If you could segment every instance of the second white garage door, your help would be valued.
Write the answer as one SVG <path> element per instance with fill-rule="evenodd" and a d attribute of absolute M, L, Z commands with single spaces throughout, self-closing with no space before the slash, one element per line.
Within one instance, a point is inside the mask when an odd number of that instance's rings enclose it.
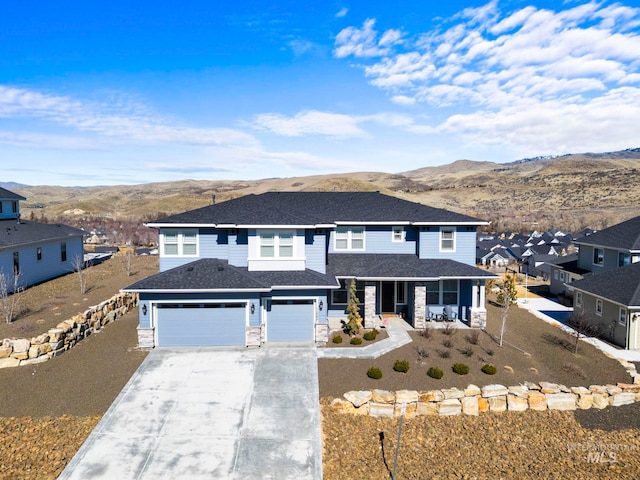
<path fill-rule="evenodd" d="M 314 341 L 314 326 L 315 320 L 313 300 L 271 300 L 271 308 L 267 315 L 267 342 L 289 342 L 310 341 Z"/>

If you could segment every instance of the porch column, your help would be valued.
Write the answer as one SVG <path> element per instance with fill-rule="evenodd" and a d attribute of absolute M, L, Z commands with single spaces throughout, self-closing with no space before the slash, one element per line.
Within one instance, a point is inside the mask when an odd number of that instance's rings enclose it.
<path fill-rule="evenodd" d="M 472 291 L 472 306 L 470 310 L 470 316 L 469 323 L 472 328 L 486 328 L 486 319 L 487 313 L 485 305 L 485 280 L 478 280 L 473 284 Z"/>
<path fill-rule="evenodd" d="M 370 328 L 375 328 L 376 308 L 376 290 L 377 290 L 375 282 L 368 282 L 365 284 L 364 303 L 364 311 L 363 326 Z"/>
<path fill-rule="evenodd" d="M 421 329 L 426 328 L 426 299 L 427 291 L 425 282 L 416 282 L 414 288 L 414 304 L 412 324 L 414 328 Z"/>

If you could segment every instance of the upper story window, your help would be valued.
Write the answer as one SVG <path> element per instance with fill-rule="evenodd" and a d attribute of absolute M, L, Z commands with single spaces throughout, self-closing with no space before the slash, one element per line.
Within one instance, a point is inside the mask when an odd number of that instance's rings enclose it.
<path fill-rule="evenodd" d="M 602 316 L 603 310 L 603 303 L 602 299 L 596 299 L 596 301 L 595 312 L 597 316 Z"/>
<path fill-rule="evenodd" d="M 604 249 L 596 247 L 595 247 L 593 251 L 593 264 L 596 265 L 603 265 L 604 261 Z"/>
<path fill-rule="evenodd" d="M 42 249 L 41 247 L 37 247 L 36 252 L 36 256 L 38 261 L 42 260 Z"/>
<path fill-rule="evenodd" d="M 269 231 L 259 233 L 259 254 L 261 258 L 292 258 L 294 255 L 294 235 L 293 231 L 281 231 L 279 232 Z"/>
<path fill-rule="evenodd" d="M 392 230 L 392 242 L 401 242 L 405 241 L 406 235 L 406 233 L 403 227 L 393 227 Z"/>
<path fill-rule="evenodd" d="M 455 227 L 442 227 L 440 230 L 440 251 L 455 251 Z"/>
<path fill-rule="evenodd" d="M 575 303 L 577 307 L 582 307 L 583 305 L 583 299 L 582 292 L 578 291 L 576 293 L 575 299 Z"/>
<path fill-rule="evenodd" d="M 335 234 L 335 250 L 364 250 L 365 246 L 365 230 L 363 226 L 354 226 L 350 227 L 342 226 L 337 226 Z"/>
<path fill-rule="evenodd" d="M 14 252 L 13 255 L 13 271 L 16 276 L 20 274 L 19 252 Z"/>
<path fill-rule="evenodd" d="M 618 266 L 621 267 L 626 266 L 631 264 L 631 254 L 629 253 L 619 252 L 618 257 Z"/>
<path fill-rule="evenodd" d="M 197 232 L 194 230 L 185 230 L 183 231 L 171 231 L 165 232 L 162 236 L 163 242 L 163 254 L 167 256 L 176 256 L 180 255 L 189 256 L 197 256 Z"/>
<path fill-rule="evenodd" d="M 66 242 L 62 242 L 60 245 L 61 261 L 62 262 L 66 262 L 67 260 L 67 247 Z"/>

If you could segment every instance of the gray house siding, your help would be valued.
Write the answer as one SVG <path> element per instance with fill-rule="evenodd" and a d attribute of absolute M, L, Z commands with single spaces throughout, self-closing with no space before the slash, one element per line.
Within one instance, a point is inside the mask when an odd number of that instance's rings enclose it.
<path fill-rule="evenodd" d="M 51 241 L 39 243 L 34 243 L 28 246 L 8 247 L 0 252 L 0 273 L 5 274 L 8 285 L 13 285 L 14 281 L 13 273 L 14 253 L 18 252 L 19 266 L 19 286 L 26 287 L 60 276 L 67 274 L 74 271 L 74 259 L 78 258 L 83 259 L 83 245 L 81 237 L 71 237 L 61 241 Z M 61 248 L 62 243 L 66 243 L 66 260 L 62 261 Z M 39 247 L 41 251 L 41 261 L 36 258 Z"/>
<path fill-rule="evenodd" d="M 199 258 L 211 258 L 228 259 L 229 250 L 228 241 L 228 233 L 223 230 L 217 230 L 210 228 L 205 228 L 199 230 Z"/>
<path fill-rule="evenodd" d="M 440 227 L 426 227 L 419 232 L 419 258 L 424 259 L 452 259 L 472 266 L 476 264 L 476 231 L 475 227 L 457 227 L 455 234 L 455 251 L 440 251 Z"/>
<path fill-rule="evenodd" d="M 9 200 L 3 199 L 5 200 L 0 200 L 1 209 L 0 216 L 0 220 L 5 219 L 13 219 L 18 218 L 18 215 L 20 215 L 20 202 L 17 200 Z"/>
<path fill-rule="evenodd" d="M 598 326 L 599 332 L 598 337 L 608 341 L 623 348 L 626 348 L 627 327 L 628 321 L 623 325 L 618 322 L 620 310 L 620 305 L 603 299 L 602 300 L 603 307 L 601 316 L 596 314 L 596 302 L 598 298 L 583 291 L 583 304 L 582 308 L 586 313 L 591 321 Z"/>
<path fill-rule="evenodd" d="M 602 265 L 593 264 L 594 252 L 594 248 L 602 248 L 589 245 L 580 245 L 579 248 L 578 267 L 596 273 L 598 273 L 619 268 L 618 261 L 618 256 L 619 250 L 604 248 L 604 260 Z"/>
<path fill-rule="evenodd" d="M 229 251 L 229 255 L 228 259 L 230 264 L 235 266 L 242 267 L 248 266 L 248 232 L 244 229 L 239 231 L 230 233 L 228 241 Z"/>

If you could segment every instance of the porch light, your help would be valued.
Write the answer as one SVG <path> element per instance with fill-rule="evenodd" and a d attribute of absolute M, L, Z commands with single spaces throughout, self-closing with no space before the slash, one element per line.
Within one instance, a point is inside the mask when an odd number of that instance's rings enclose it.
<path fill-rule="evenodd" d="M 324 305 L 322 300 L 320 300 L 319 306 L 319 310 L 322 311 L 323 309 L 323 307 Z"/>
<path fill-rule="evenodd" d="M 142 309 L 142 314 L 146 316 L 148 310 L 147 309 L 147 305 L 145 304 L 143 304 Z"/>
<path fill-rule="evenodd" d="M 250 309 L 251 314 L 254 314 L 255 312 L 255 307 L 254 303 L 252 303 Z"/>

